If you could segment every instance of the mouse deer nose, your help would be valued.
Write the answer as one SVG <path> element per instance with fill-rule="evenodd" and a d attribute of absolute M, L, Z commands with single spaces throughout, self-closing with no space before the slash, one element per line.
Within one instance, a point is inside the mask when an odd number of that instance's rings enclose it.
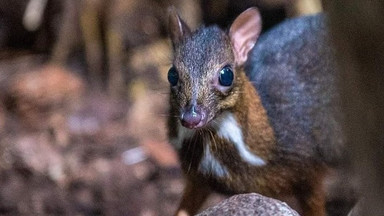
<path fill-rule="evenodd" d="M 202 115 L 202 111 L 200 107 L 196 105 L 191 105 L 185 109 L 182 113 L 181 118 L 181 122 L 184 127 L 191 128 L 189 129 L 196 128 L 201 122 L 203 117 Z"/>

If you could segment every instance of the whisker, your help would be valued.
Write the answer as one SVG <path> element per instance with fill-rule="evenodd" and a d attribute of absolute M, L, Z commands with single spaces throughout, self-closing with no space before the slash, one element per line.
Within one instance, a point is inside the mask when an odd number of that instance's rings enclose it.
<path fill-rule="evenodd" d="M 216 119 L 212 119 L 211 121 L 214 126 L 218 126 L 219 124 L 219 123 Z"/>
<path fill-rule="evenodd" d="M 218 150 L 216 141 L 214 137 L 213 132 L 211 129 L 208 129 L 210 135 L 212 139 L 213 145 L 215 148 L 215 152 L 217 152 L 217 150 Z"/>
<path fill-rule="evenodd" d="M 187 171 L 187 173 L 189 173 L 191 168 L 193 156 L 193 151 L 190 159 L 190 161 Z M 187 154 L 188 154 L 190 149 L 191 143 L 192 142 L 188 142 Z M 196 143 L 197 136 L 194 136 L 194 142 Z"/>

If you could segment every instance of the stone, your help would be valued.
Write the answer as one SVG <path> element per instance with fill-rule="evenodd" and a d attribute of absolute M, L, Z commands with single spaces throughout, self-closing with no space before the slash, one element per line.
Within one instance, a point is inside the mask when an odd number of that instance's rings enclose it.
<path fill-rule="evenodd" d="M 245 216 L 249 215 L 256 216 L 300 216 L 297 212 L 293 210 L 285 203 L 275 199 L 270 198 L 255 193 L 243 194 L 233 196 L 223 201 L 215 206 L 208 208 L 197 216 Z"/>

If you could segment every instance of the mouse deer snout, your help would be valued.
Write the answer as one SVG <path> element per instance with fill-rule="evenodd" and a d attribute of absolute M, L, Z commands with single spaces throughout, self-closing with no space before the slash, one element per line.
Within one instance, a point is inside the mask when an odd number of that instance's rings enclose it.
<path fill-rule="evenodd" d="M 201 127 L 205 124 L 206 114 L 206 112 L 198 105 L 189 105 L 182 111 L 181 115 L 181 119 L 180 119 L 183 126 L 188 128 L 193 129 Z"/>

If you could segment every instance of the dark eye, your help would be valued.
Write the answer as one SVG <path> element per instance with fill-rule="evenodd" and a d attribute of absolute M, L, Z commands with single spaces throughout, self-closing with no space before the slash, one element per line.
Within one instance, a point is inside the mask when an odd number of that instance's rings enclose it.
<path fill-rule="evenodd" d="M 220 85 L 225 86 L 231 86 L 233 82 L 234 76 L 233 72 L 230 66 L 225 66 L 220 72 L 219 77 L 219 81 Z"/>
<path fill-rule="evenodd" d="M 178 73 L 174 67 L 171 67 L 168 72 L 168 79 L 169 83 L 173 86 L 177 85 L 178 81 L 179 78 Z"/>

